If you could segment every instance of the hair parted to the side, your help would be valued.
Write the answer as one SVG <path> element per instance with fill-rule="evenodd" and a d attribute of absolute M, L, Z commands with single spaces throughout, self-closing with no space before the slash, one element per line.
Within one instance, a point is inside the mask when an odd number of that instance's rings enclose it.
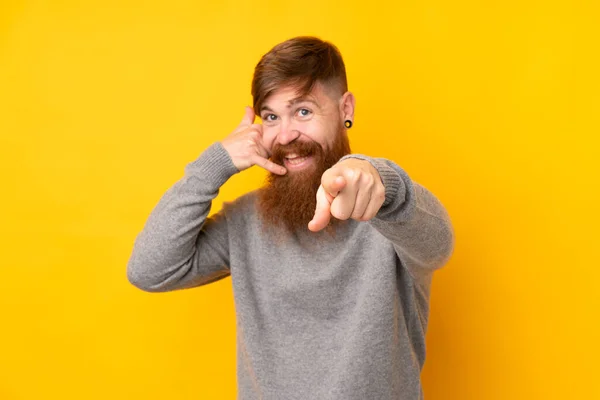
<path fill-rule="evenodd" d="M 315 37 L 307 36 L 300 36 L 285 41 L 277 45 L 264 55 L 255 67 L 251 91 L 253 98 L 253 105 L 256 115 L 260 114 L 261 108 L 266 99 L 277 89 L 286 86 L 296 87 L 300 96 L 309 94 L 316 83 L 320 83 L 327 87 L 336 91 L 341 95 L 348 90 L 345 66 L 340 52 L 335 45 Z"/>

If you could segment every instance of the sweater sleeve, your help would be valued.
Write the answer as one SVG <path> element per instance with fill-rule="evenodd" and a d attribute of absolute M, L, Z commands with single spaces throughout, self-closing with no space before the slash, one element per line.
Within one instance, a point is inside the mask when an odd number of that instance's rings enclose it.
<path fill-rule="evenodd" d="M 184 176 L 165 193 L 150 214 L 141 232 L 137 235 L 127 267 L 127 276 L 130 283 L 144 291 L 153 292 L 164 292 L 204 285 L 229 276 L 229 255 L 227 219 L 223 211 L 207 218 L 212 202 L 217 195 L 221 186 L 233 175 L 238 172 L 229 155 L 218 141 L 205 150 L 200 157 L 186 166 Z"/>
<path fill-rule="evenodd" d="M 358 154 L 344 156 L 340 161 L 351 157 L 369 161 L 378 171 L 385 187 L 385 201 L 375 217 L 368 222 L 386 238 L 391 241 L 400 260 L 414 277 L 427 276 L 431 272 L 444 266 L 449 260 L 454 250 L 455 238 L 452 222 L 446 210 L 440 201 L 425 187 L 412 180 L 404 170 L 392 161 L 381 158 L 374 158 Z"/>

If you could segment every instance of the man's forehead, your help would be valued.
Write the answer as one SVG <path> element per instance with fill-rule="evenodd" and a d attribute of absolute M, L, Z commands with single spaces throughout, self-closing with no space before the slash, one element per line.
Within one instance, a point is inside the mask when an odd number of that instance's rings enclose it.
<path fill-rule="evenodd" d="M 302 102 L 308 102 L 312 103 L 317 107 L 321 108 L 323 104 L 323 92 L 319 85 L 315 85 L 312 89 L 310 93 L 306 94 L 300 93 L 296 87 L 284 87 L 276 90 L 272 95 L 268 97 L 261 109 L 262 110 L 270 110 L 274 107 L 282 107 L 290 108 L 296 104 Z"/>

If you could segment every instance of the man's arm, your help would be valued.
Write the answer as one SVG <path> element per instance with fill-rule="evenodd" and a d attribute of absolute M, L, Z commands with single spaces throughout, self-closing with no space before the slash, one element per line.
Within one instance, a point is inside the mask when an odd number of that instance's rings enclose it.
<path fill-rule="evenodd" d="M 217 196 L 220 187 L 237 171 L 228 154 L 220 143 L 215 143 L 203 152 L 199 158 L 186 166 L 184 177 L 173 185 L 162 197 L 151 213 L 143 229 L 136 239 L 132 253 L 127 266 L 127 275 L 130 282 L 140 289 L 151 292 L 162 292 L 204 285 L 229 275 L 229 255 L 226 216 L 221 212 L 207 219 L 213 199 Z"/>
<path fill-rule="evenodd" d="M 434 270 L 443 267 L 451 257 L 454 248 L 455 238 L 454 231 L 451 220 L 444 206 L 428 189 L 411 179 L 405 171 L 392 161 L 379 158 L 365 159 L 373 164 L 378 171 L 385 187 L 385 200 L 375 217 L 370 222 L 378 231 L 392 242 L 400 258 L 407 266 L 409 270 L 417 274 Z"/>
<path fill-rule="evenodd" d="M 321 194 L 314 219 L 309 226 L 317 230 L 323 227 L 329 213 L 337 218 L 344 219 L 351 218 L 362 221 L 367 221 L 385 237 L 391 241 L 400 259 L 414 277 L 426 275 L 446 264 L 453 252 L 455 239 L 453 227 L 447 211 L 438 199 L 423 186 L 413 181 L 404 170 L 392 161 L 380 158 L 374 158 L 358 154 L 352 154 L 344 157 L 332 168 L 325 173 L 322 180 Z"/>
<path fill-rule="evenodd" d="M 127 275 L 130 282 L 140 289 L 151 292 L 162 292 L 204 285 L 229 275 L 229 253 L 226 215 L 223 211 L 208 219 L 212 200 L 216 197 L 221 186 L 233 175 L 254 165 L 258 165 L 276 174 L 284 174 L 288 171 L 268 160 L 269 152 L 262 144 L 262 125 L 253 123 L 255 119 L 254 110 L 250 107 L 246 107 L 246 112 L 239 126 L 222 142 L 215 143 L 210 147 L 195 161 L 186 166 L 185 176 L 166 192 L 150 215 L 142 231 L 136 239 L 133 251 L 127 267 Z"/>

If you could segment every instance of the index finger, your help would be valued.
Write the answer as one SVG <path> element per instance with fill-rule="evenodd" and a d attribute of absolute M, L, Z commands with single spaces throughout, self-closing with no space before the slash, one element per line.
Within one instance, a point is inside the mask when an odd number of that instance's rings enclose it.
<path fill-rule="evenodd" d="M 323 186 L 320 186 L 317 192 L 316 199 L 317 201 L 315 213 L 312 220 L 309 222 L 308 227 L 312 232 L 317 232 L 325 228 L 329 223 L 331 218 L 331 214 L 330 210 L 331 200 L 325 192 Z"/>

